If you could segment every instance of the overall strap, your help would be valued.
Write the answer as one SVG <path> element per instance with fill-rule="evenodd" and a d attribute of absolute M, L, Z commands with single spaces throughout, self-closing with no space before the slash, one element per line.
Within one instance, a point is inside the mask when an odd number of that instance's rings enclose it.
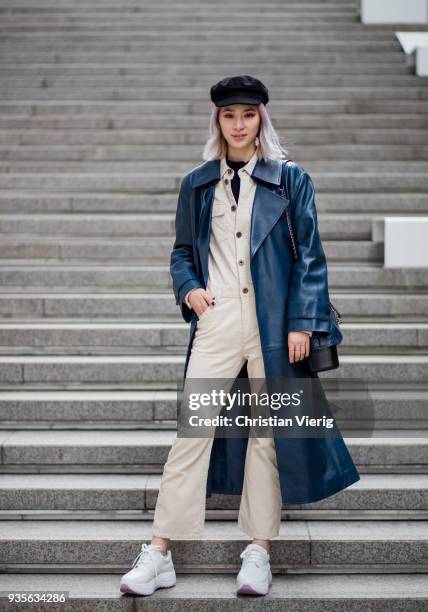
<path fill-rule="evenodd" d="M 294 161 L 290 159 L 289 159 L 282 161 L 281 178 L 280 189 L 282 193 L 282 196 L 286 198 L 287 199 L 289 199 L 285 183 L 284 174 L 283 170 L 287 163 Z"/>

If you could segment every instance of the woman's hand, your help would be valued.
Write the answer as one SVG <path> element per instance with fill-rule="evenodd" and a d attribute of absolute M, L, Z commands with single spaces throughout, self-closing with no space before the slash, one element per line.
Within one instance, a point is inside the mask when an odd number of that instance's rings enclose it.
<path fill-rule="evenodd" d="M 192 307 L 195 311 L 198 316 L 201 316 L 204 311 L 213 303 L 213 298 L 210 293 L 202 288 L 196 288 L 191 290 L 188 296 L 188 300 Z"/>
<path fill-rule="evenodd" d="M 288 332 L 288 342 L 289 362 L 292 363 L 303 359 L 309 356 L 310 350 L 310 337 L 308 333 L 302 332 Z"/>

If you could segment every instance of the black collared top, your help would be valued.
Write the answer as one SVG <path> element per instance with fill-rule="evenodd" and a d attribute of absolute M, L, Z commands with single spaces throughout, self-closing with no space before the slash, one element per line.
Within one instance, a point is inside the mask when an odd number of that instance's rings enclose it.
<path fill-rule="evenodd" d="M 238 170 L 247 164 L 249 160 L 247 161 L 231 161 L 226 155 L 226 161 L 228 166 L 234 170 L 234 175 L 231 183 L 232 191 L 237 204 L 238 203 L 240 188 L 240 177 L 238 173 Z"/>

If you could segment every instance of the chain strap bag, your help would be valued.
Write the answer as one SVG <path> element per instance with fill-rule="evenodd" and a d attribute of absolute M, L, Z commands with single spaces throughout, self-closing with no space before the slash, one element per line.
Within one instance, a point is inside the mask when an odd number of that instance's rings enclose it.
<path fill-rule="evenodd" d="M 337 347 L 342 341 L 343 336 L 339 326 L 342 321 L 341 316 L 337 309 L 329 301 L 330 309 L 330 328 L 328 332 L 313 331 L 310 340 L 309 366 L 312 373 L 335 369 L 339 367 L 339 361 Z M 295 260 L 299 259 L 289 211 L 287 206 L 285 212 Z M 280 189 L 282 196 L 288 199 L 283 179 L 282 177 Z M 292 160 L 287 160 L 286 163 Z"/>

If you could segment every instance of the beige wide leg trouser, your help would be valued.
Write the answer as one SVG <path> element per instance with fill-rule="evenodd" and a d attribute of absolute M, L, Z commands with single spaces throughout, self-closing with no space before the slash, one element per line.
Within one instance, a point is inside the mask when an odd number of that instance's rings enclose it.
<path fill-rule="evenodd" d="M 215 306 L 209 306 L 197 322 L 186 378 L 236 378 L 246 360 L 249 379 L 264 379 L 265 373 L 253 292 L 241 297 L 231 297 L 223 292 Z M 206 485 L 213 437 L 197 438 L 176 437 L 165 464 L 154 514 L 152 535 L 167 538 L 199 538 L 203 535 L 206 507 Z M 249 436 L 245 466 L 245 474 L 237 527 L 252 538 L 270 539 L 279 535 L 282 501 L 273 436 L 258 438 Z"/>

